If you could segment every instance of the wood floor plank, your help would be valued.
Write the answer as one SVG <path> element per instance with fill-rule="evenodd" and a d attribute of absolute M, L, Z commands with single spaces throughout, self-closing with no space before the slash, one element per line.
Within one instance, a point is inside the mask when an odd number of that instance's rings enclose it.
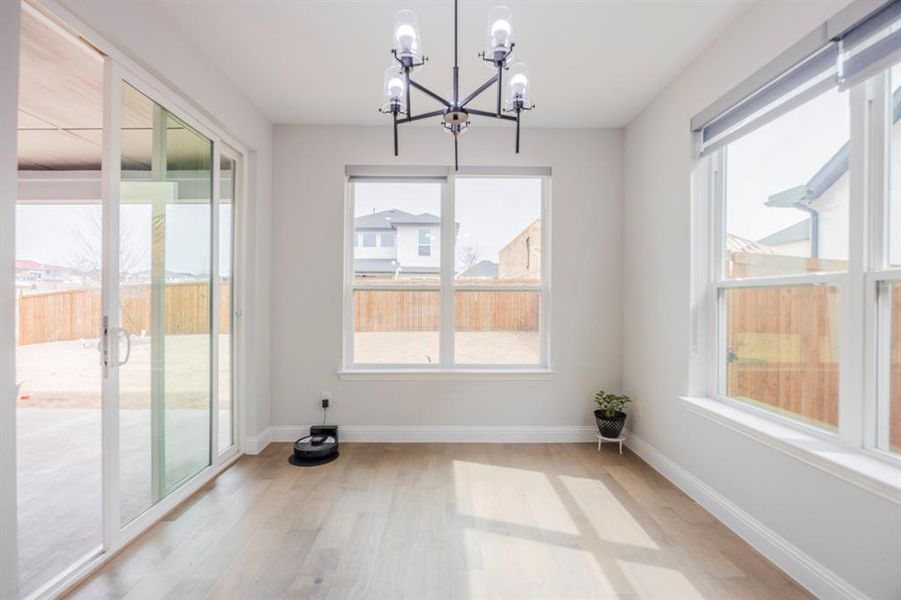
<path fill-rule="evenodd" d="M 372 600 L 687 599 L 716 600 L 811 597 L 805 591 L 634 454 L 587 444 L 342 444 L 342 457 L 327 465 L 303 469 L 288 464 L 289 444 L 271 444 L 260 456 L 246 456 L 170 514 L 69 596 L 73 598 L 147 599 L 176 598 Z"/>

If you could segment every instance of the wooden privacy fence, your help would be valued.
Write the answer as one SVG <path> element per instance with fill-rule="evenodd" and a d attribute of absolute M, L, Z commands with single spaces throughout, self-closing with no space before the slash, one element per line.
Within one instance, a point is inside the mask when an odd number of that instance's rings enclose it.
<path fill-rule="evenodd" d="M 727 369 L 727 394 L 734 397 L 746 397 L 833 427 L 838 423 L 838 289 L 830 286 L 798 286 L 774 288 L 743 288 L 726 290 L 726 298 L 728 319 L 726 341 L 729 357 Z"/>
<path fill-rule="evenodd" d="M 355 290 L 354 295 L 354 329 L 360 332 L 387 331 L 438 331 L 440 320 L 440 294 L 436 291 L 402 290 Z M 539 326 L 539 313 L 540 293 L 536 291 L 490 291 L 461 291 L 455 293 L 455 328 L 460 331 L 537 331 Z"/>
<path fill-rule="evenodd" d="M 17 341 L 19 345 L 98 338 L 101 326 L 101 299 L 99 289 L 57 291 L 23 296 L 18 299 L 18 330 Z M 209 285 L 201 283 L 188 282 L 167 284 L 165 294 L 165 330 L 167 334 L 188 334 L 209 333 L 210 312 Z M 120 293 L 120 298 L 122 326 L 134 334 L 150 331 L 151 307 L 151 291 L 149 285 L 122 286 Z M 219 332 L 228 332 L 230 323 L 230 283 L 220 283 Z"/>

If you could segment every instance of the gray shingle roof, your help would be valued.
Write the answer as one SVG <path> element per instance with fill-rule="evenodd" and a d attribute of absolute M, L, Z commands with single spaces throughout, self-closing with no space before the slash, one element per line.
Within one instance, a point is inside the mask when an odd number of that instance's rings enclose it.
<path fill-rule="evenodd" d="M 382 230 L 394 229 L 396 225 L 400 224 L 429 225 L 436 225 L 440 224 L 440 217 L 427 213 L 422 213 L 417 215 L 396 209 L 391 209 L 360 216 L 355 218 L 354 223 L 355 229 Z"/>
<path fill-rule="evenodd" d="M 463 272 L 457 277 L 462 278 L 497 278 L 498 274 L 498 264 L 489 260 L 482 260 Z"/>
<path fill-rule="evenodd" d="M 782 229 L 758 241 L 758 243 L 772 246 L 785 244 L 793 242 L 810 240 L 810 220 L 809 218 Z"/>

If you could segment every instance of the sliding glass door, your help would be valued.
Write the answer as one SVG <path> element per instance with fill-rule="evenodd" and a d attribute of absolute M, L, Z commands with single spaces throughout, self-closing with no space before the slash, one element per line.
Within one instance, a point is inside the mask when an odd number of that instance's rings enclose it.
<path fill-rule="evenodd" d="M 126 82 L 122 95 L 122 132 L 119 213 L 119 315 L 126 356 L 120 359 L 119 379 L 121 518 L 124 525 L 211 463 L 211 333 L 212 283 L 211 279 L 213 187 L 213 143 Z"/>
<path fill-rule="evenodd" d="M 17 168 L 4 169 L 0 217 L 15 224 L 15 245 L 1 246 L 2 262 L 15 267 L 0 278 L 8 304 L 1 302 L 4 335 L 0 339 L 1 367 L 13 364 L 7 357 L 15 351 L 15 369 L 1 372 L 5 390 L 15 384 L 15 424 L 4 416 L 0 440 L 7 450 L 15 441 L 15 487 L 4 469 L 0 492 L 15 488 L 15 506 L 0 498 L 0 525 L 15 520 L 18 534 L 5 538 L 0 553 L 17 567 L 11 577 L 2 571 L 0 597 L 54 595 L 107 552 L 118 550 L 204 482 L 237 453 L 235 391 L 238 372 L 234 359 L 236 294 L 235 225 L 240 196 L 242 155 L 160 88 L 87 43 L 40 7 L 16 2 L 14 14 L 18 21 Z"/>
<path fill-rule="evenodd" d="M 100 552 L 103 543 L 102 512 L 102 376 L 100 363 L 102 224 L 104 212 L 100 192 L 101 149 L 98 143 L 103 134 L 103 55 L 68 34 L 27 4 L 21 14 L 17 146 L 18 180 L 15 214 L 15 271 L 14 278 L 15 296 L 17 509 L 19 592 L 24 596 L 41 589 L 72 566 Z"/>

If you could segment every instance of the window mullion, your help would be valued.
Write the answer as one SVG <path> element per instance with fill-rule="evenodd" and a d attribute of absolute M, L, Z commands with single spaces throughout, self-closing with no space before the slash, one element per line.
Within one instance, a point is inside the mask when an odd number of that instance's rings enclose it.
<path fill-rule="evenodd" d="M 710 189 L 713 195 L 710 205 L 713 211 L 709 234 L 711 252 L 709 257 L 710 281 L 715 283 L 723 279 L 724 271 L 723 262 L 725 254 L 725 175 L 726 148 L 724 148 L 715 153 L 710 160 Z M 708 362 L 709 372 L 707 378 L 708 391 L 711 396 L 724 392 L 725 358 L 725 317 L 724 308 L 719 288 L 712 284 L 709 299 L 709 315 L 711 319 L 708 329 L 708 351 L 711 358 Z"/>
<path fill-rule="evenodd" d="M 863 246 L 864 252 L 860 286 L 864 295 L 861 309 L 864 329 L 862 375 L 863 396 L 859 407 L 862 433 L 862 443 L 865 448 L 875 449 L 882 440 L 888 440 L 888 401 L 889 361 L 883 359 L 890 356 L 889 328 L 879 324 L 891 322 L 890 295 L 880 291 L 878 277 L 870 276 L 874 270 L 884 269 L 888 262 L 888 221 L 890 134 L 893 126 L 892 103 L 888 102 L 890 87 L 890 76 L 887 71 L 858 87 L 867 89 L 869 106 L 867 179 L 868 187 L 866 200 L 867 218 L 862 226 L 867 238 Z"/>
<path fill-rule="evenodd" d="M 355 327 L 354 318 L 354 281 L 355 277 L 354 270 L 354 241 L 357 235 L 354 228 L 354 213 L 355 186 L 351 182 L 346 188 L 344 229 L 344 275 L 343 316 L 344 329 L 343 344 L 344 368 L 348 368 L 354 364 L 354 331 Z"/>
<path fill-rule="evenodd" d="M 848 271 L 841 284 L 839 356 L 839 437 L 852 446 L 862 446 L 864 434 L 864 354 L 865 350 L 864 329 L 864 273 L 867 256 L 866 246 L 867 242 L 866 229 L 869 199 L 880 194 L 879 186 L 868 176 L 869 168 L 879 159 L 873 152 L 878 135 L 872 121 L 879 119 L 871 106 L 871 96 L 866 84 L 853 89 L 850 94 L 849 195 L 849 224 Z"/>
<path fill-rule="evenodd" d="M 441 303 L 439 340 L 440 348 L 440 365 L 445 368 L 452 366 L 454 361 L 454 276 L 455 228 L 455 178 L 451 174 L 442 186 L 440 252 L 440 305 Z"/>

